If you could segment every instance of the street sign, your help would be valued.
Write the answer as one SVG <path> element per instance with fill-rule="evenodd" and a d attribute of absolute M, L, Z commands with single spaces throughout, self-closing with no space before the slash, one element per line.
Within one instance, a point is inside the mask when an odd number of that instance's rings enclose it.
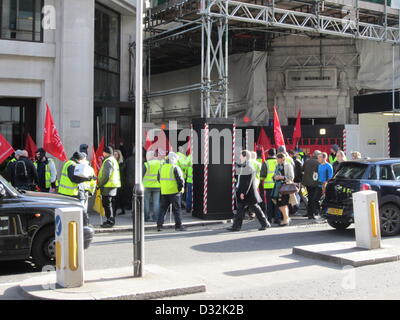
<path fill-rule="evenodd" d="M 56 230 L 56 235 L 58 238 L 61 234 L 62 230 L 62 226 L 61 217 L 58 215 L 57 215 L 55 220 Z"/>

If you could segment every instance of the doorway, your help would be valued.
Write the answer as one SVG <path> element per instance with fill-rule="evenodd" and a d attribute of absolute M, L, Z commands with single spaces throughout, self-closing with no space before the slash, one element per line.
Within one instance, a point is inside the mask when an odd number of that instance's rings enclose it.
<path fill-rule="evenodd" d="M 398 140 L 398 137 L 400 137 L 400 122 L 392 122 L 387 125 L 389 125 L 390 139 L 390 157 L 400 157 L 400 144 Z"/>
<path fill-rule="evenodd" d="M 0 98 L 0 132 L 13 147 L 15 149 L 24 149 L 26 136 L 29 133 L 35 141 L 36 137 L 36 99 L 30 99 L 6 98 Z"/>

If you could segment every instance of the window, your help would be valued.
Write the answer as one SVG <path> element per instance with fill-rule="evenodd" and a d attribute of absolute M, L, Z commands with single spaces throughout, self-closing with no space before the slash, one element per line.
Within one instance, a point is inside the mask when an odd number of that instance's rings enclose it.
<path fill-rule="evenodd" d="M 347 163 L 345 162 L 341 164 L 341 166 L 339 170 L 335 176 L 335 178 L 342 179 L 353 179 L 357 180 L 362 179 L 362 178 L 368 167 L 368 165 L 356 163 Z"/>
<path fill-rule="evenodd" d="M 1 30 L 0 35 L 0 39 L 17 40 L 39 42 L 43 42 L 43 35 L 41 23 L 42 21 L 42 14 L 43 0 L 0 0 L 0 24 Z"/>
<path fill-rule="evenodd" d="M 394 165 L 393 166 L 393 171 L 395 179 L 395 180 L 400 181 L 400 164 L 396 164 Z"/>
<path fill-rule="evenodd" d="M 380 180 L 394 180 L 393 177 L 392 169 L 390 165 L 383 165 L 381 166 L 380 167 Z"/>
<path fill-rule="evenodd" d="M 371 166 L 369 175 L 368 179 L 371 180 L 377 180 L 377 168 L 374 164 L 374 166 Z"/>
<path fill-rule="evenodd" d="M 99 4 L 96 4 L 95 15 L 95 59 L 94 63 L 95 67 L 94 74 L 94 85 L 95 89 L 94 96 L 96 101 L 119 101 L 120 97 L 120 15 L 117 13 Z"/>

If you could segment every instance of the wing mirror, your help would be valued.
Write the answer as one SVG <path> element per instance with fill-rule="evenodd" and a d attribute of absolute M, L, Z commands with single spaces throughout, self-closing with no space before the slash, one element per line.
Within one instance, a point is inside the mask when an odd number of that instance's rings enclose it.
<path fill-rule="evenodd" d="M 6 195 L 6 191 L 5 187 L 1 184 L 0 185 L 0 199 L 5 197 Z"/>

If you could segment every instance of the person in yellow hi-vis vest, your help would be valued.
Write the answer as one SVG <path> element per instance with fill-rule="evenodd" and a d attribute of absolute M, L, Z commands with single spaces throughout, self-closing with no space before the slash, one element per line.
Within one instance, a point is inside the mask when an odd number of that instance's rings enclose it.
<path fill-rule="evenodd" d="M 57 187 L 57 172 L 54 161 L 53 159 L 46 157 L 46 151 L 42 148 L 38 148 L 35 154 L 36 161 L 34 162 L 38 175 L 38 186 L 41 192 L 54 192 Z"/>
<path fill-rule="evenodd" d="M 117 188 L 121 187 L 119 164 L 113 155 L 113 150 L 111 146 L 106 146 L 103 153 L 104 158 L 98 177 L 98 187 L 100 188 L 102 196 L 102 203 L 104 208 L 105 214 L 107 221 L 102 224 L 101 227 L 106 228 L 110 228 L 114 226 L 115 222 L 115 217 L 113 212 L 112 205 L 113 197 L 116 197 L 117 193 Z"/>
<path fill-rule="evenodd" d="M 75 175 L 75 168 L 77 164 L 83 163 L 86 159 L 86 154 L 79 152 L 75 152 L 69 161 L 66 162 L 62 168 L 61 177 L 58 189 L 58 193 L 64 195 L 76 198 L 83 204 L 85 200 L 84 194 L 80 188 L 80 185 L 85 182 L 94 180 L 95 179 L 94 175 L 87 177 L 82 177 Z M 84 224 L 87 225 L 89 222 L 87 211 L 84 210 L 83 215 Z"/>
<path fill-rule="evenodd" d="M 161 160 L 157 159 L 153 150 L 147 150 L 146 156 L 147 162 L 144 163 L 143 168 L 143 175 L 144 197 L 144 209 L 145 221 L 152 221 L 156 222 L 158 219 L 160 208 L 160 184 L 157 178 L 159 170 L 161 166 Z M 152 203 L 152 211 L 153 217 L 151 217 L 150 212 L 150 200 Z"/>
<path fill-rule="evenodd" d="M 177 165 L 178 157 L 176 153 L 170 152 L 166 161 L 161 167 L 158 174 L 158 181 L 160 182 L 161 196 L 160 212 L 157 223 L 157 230 L 162 232 L 162 227 L 164 222 L 164 218 L 170 205 L 172 205 L 172 209 L 174 214 L 175 224 L 175 231 L 185 231 L 186 229 L 182 226 L 181 215 L 181 198 L 184 187 L 184 180 L 181 168 Z"/>
<path fill-rule="evenodd" d="M 264 163 L 263 163 L 261 171 L 260 176 L 263 181 L 263 197 L 262 197 L 265 201 L 265 205 L 267 218 L 270 223 L 273 223 L 273 218 L 276 224 L 279 220 L 279 214 L 278 209 L 275 205 L 272 200 L 272 193 L 275 183 L 273 179 L 277 164 L 276 153 L 276 149 L 272 148 L 268 150 L 268 157 Z"/>

